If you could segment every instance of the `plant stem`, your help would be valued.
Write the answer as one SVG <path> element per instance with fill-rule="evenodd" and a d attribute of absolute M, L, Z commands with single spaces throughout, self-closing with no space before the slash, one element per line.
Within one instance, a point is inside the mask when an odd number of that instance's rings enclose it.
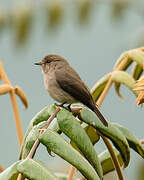
<path fill-rule="evenodd" d="M 23 136 L 21 124 L 20 117 L 17 104 L 16 101 L 16 99 L 14 90 L 13 88 L 10 92 L 11 101 L 14 115 L 16 126 L 18 137 L 19 142 L 19 146 L 21 146 L 23 138 Z M 10 81 L 9 81 L 5 72 L 4 73 L 4 69 L 1 60 L 0 63 L 0 75 L 5 84 L 7 84 L 11 85 Z"/>
<path fill-rule="evenodd" d="M 117 174 L 119 178 L 119 180 L 124 180 L 124 178 L 119 162 L 116 155 L 115 154 L 115 153 L 109 139 L 101 135 L 102 138 L 108 149 L 111 156 L 112 162 L 117 172 Z M 113 82 L 112 79 L 112 75 L 110 75 L 110 77 L 104 89 L 99 98 L 97 102 L 98 107 L 100 107 L 100 106 L 102 103 L 111 86 Z M 128 60 L 128 56 L 126 56 L 123 60 L 118 66 L 115 70 L 122 70 L 124 66 L 127 62 Z"/>
<path fill-rule="evenodd" d="M 60 107 L 57 107 L 56 110 L 49 118 L 46 122 L 46 125 L 40 130 L 40 134 L 39 135 L 43 133 L 44 131 L 45 133 L 45 131 L 48 127 L 53 119 L 55 118 L 57 114 L 60 110 Z M 33 145 L 33 148 L 32 146 L 31 150 L 26 158 L 27 159 L 29 159 L 33 157 L 40 143 L 39 138 L 40 137 L 38 137 Z M 22 179 L 22 175 L 21 172 L 18 176 L 17 180 L 21 180 Z"/>
<path fill-rule="evenodd" d="M 140 143 L 143 144 L 144 144 L 144 139 L 140 140 Z"/>
<path fill-rule="evenodd" d="M 17 180 L 21 180 L 22 178 L 22 174 L 20 172 L 17 178 Z"/>
<path fill-rule="evenodd" d="M 3 172 L 4 170 L 5 169 L 1 166 L 3 165 L 0 165 L 0 172 Z"/>
<path fill-rule="evenodd" d="M 98 107 L 100 107 L 102 103 L 110 88 L 113 82 L 112 79 L 112 75 L 111 73 L 108 81 L 103 91 L 98 99 L 96 104 L 97 104 Z M 117 67 L 115 70 L 116 72 L 116 70 L 120 70 L 123 69 L 124 66 L 128 60 L 128 56 L 126 56 L 123 60 Z"/>
<path fill-rule="evenodd" d="M 50 117 L 46 122 L 46 124 L 42 129 L 41 131 L 40 129 L 40 134 L 41 134 L 47 129 L 51 122 L 56 116 L 59 111 L 60 111 L 60 107 L 57 107 L 56 110 Z M 26 159 L 32 158 L 35 153 L 36 150 L 40 142 L 39 143 L 39 138 L 37 138 L 31 150 Z"/>
<path fill-rule="evenodd" d="M 119 180 L 124 180 L 124 178 L 120 165 L 116 155 L 115 154 L 115 153 L 111 144 L 109 140 L 110 139 L 108 139 L 102 135 L 101 136 L 108 149 L 111 156 L 112 162 L 117 172 L 117 174 L 119 178 Z"/>
<path fill-rule="evenodd" d="M 99 108 L 100 106 L 101 105 L 103 101 L 111 86 L 113 82 L 111 77 L 111 73 L 108 81 L 103 91 L 98 99 L 96 103 Z"/>
<path fill-rule="evenodd" d="M 73 174 L 74 176 L 75 167 L 73 166 L 71 166 L 69 172 L 69 174 L 67 180 L 72 180 Z"/>
<path fill-rule="evenodd" d="M 17 104 L 16 101 L 16 99 L 15 94 L 13 89 L 10 93 L 10 94 L 12 105 L 13 110 L 15 119 L 16 127 L 18 135 L 19 141 L 19 146 L 21 147 L 23 139 L 23 134 L 21 124 L 20 117 Z"/>

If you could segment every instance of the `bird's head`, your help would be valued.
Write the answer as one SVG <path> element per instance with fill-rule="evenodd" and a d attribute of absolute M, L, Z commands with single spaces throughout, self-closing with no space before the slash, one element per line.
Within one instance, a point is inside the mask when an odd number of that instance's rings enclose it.
<path fill-rule="evenodd" d="M 40 65 L 42 68 L 43 72 L 46 72 L 44 73 L 48 72 L 49 69 L 56 66 L 57 65 L 68 64 L 68 63 L 64 58 L 59 55 L 55 54 L 50 54 L 46 56 L 39 62 L 35 63 L 35 65 Z"/>

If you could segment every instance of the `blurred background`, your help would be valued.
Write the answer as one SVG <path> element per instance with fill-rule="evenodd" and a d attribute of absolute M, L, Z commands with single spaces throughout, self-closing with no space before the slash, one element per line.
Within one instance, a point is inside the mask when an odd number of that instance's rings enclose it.
<path fill-rule="evenodd" d="M 34 66 L 34 62 L 40 61 L 46 54 L 55 53 L 64 56 L 77 71 L 90 89 L 102 77 L 106 74 L 112 71 L 115 62 L 124 51 L 144 45 L 144 1 L 142 0 L 78 0 L 34 0 L 28 1 L 0 0 L 0 56 L 9 79 L 13 85 L 18 85 L 26 92 L 29 102 L 29 107 L 26 111 L 18 98 L 17 100 L 24 134 L 30 121 L 36 113 L 40 111 L 43 107 L 55 103 L 48 95 L 44 88 L 42 75 L 39 67 Z M 143 108 L 138 107 L 134 102 L 136 98 L 126 87 L 122 87 L 121 91 L 125 98 L 123 101 L 117 96 L 113 87 L 109 92 L 100 109 L 110 122 L 116 122 L 126 127 L 130 130 L 140 139 L 144 138 L 143 129 L 144 125 L 143 118 Z M 9 95 L 0 96 L 0 140 L 1 144 L 0 149 L 0 163 L 6 168 L 18 160 L 19 148 L 13 114 Z M 48 167 L 58 172 L 68 172 L 67 163 L 57 157 L 53 158 L 48 156 L 45 148 L 40 146 L 35 156 L 47 163 Z M 131 161 L 129 167 L 123 172 L 127 180 L 143 180 L 140 176 L 142 165 L 142 159 L 135 153 L 131 150 Z M 100 154 L 105 148 L 102 142 L 95 147 Z"/>

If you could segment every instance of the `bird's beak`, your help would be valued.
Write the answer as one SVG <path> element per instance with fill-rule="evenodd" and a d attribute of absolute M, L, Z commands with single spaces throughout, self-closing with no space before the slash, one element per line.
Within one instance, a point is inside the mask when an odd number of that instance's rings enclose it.
<path fill-rule="evenodd" d="M 44 63 L 40 62 L 38 62 L 33 64 L 37 65 L 42 65 Z"/>

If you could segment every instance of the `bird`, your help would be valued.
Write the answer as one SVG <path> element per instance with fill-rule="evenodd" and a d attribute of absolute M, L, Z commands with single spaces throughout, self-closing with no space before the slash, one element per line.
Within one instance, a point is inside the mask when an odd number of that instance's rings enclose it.
<path fill-rule="evenodd" d="M 61 103 L 61 105 L 67 104 L 72 105 L 70 104 L 79 102 L 86 106 L 94 112 L 102 123 L 106 126 L 108 126 L 108 124 L 106 120 L 96 105 L 94 100 L 90 92 L 90 91 L 77 72 L 73 69 L 65 58 L 59 55 L 55 54 L 48 54 L 39 62 L 34 63 L 35 65 L 39 65 L 41 66 L 44 79 L 44 85 L 50 96 L 55 100 Z"/>

